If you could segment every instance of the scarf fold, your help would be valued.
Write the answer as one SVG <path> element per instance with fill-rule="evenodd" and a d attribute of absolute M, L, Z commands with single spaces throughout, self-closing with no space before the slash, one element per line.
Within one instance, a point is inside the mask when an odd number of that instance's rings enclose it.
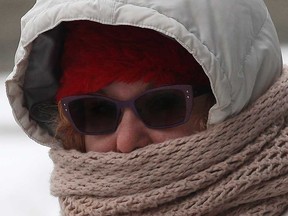
<path fill-rule="evenodd" d="M 75 215 L 79 216 L 90 215 L 212 215 L 281 215 L 288 207 L 288 80 L 288 69 L 285 69 L 278 81 L 260 98 L 240 114 L 222 123 L 211 127 L 205 131 L 190 136 L 167 141 L 159 144 L 153 144 L 126 154 L 110 152 L 106 153 L 98 153 L 94 152 L 82 153 L 73 150 L 67 151 L 60 148 L 50 149 L 50 156 L 55 165 L 51 180 L 51 193 L 59 198 L 63 215 Z"/>

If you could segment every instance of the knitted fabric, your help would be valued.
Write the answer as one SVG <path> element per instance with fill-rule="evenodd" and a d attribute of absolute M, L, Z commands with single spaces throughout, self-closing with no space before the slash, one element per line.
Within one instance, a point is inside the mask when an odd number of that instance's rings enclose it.
<path fill-rule="evenodd" d="M 142 81 L 146 83 L 151 83 L 156 86 L 172 84 L 189 84 L 198 87 L 205 87 L 209 86 L 209 81 L 202 68 L 189 52 L 176 41 L 153 30 L 130 26 L 119 26 L 105 25 L 94 22 L 86 21 L 74 21 L 66 23 L 66 34 L 64 50 L 62 60 L 62 67 L 63 73 L 60 86 L 56 97 L 58 101 L 64 97 L 74 95 L 85 94 L 95 92 L 116 81 L 130 83 L 138 81 Z"/>
<path fill-rule="evenodd" d="M 59 148 L 51 149 L 50 155 L 55 165 L 51 181 L 51 190 L 52 194 L 59 197 L 62 213 L 64 215 L 88 216 L 93 215 L 231 215 L 281 215 L 288 207 L 288 73 L 288 69 L 286 69 L 279 80 L 260 98 L 240 114 L 222 123 L 211 127 L 205 131 L 186 137 L 150 145 L 127 154 L 115 153 L 99 153 L 93 152 L 81 153 L 74 150 L 68 151 Z"/>

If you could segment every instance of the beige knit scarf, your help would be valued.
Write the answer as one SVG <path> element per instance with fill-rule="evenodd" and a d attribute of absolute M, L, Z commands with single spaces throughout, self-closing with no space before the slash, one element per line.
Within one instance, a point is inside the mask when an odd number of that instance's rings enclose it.
<path fill-rule="evenodd" d="M 268 92 L 242 113 L 220 124 L 214 126 L 203 132 L 187 137 L 150 145 L 127 154 L 115 153 L 80 153 L 76 151 L 66 151 L 62 149 L 52 149 L 50 155 L 55 165 L 51 181 L 51 188 L 52 194 L 59 197 L 61 208 L 63 215 L 89 216 L 94 215 L 230 215 L 265 215 L 269 216 L 280 215 L 288 208 L 288 72 L 286 69 L 281 77 Z"/>

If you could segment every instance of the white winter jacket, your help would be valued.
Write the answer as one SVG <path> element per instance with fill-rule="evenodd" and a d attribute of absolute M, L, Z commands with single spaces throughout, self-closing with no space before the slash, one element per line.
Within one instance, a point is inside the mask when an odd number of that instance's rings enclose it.
<path fill-rule="evenodd" d="M 282 69 L 282 59 L 276 31 L 266 7 L 262 0 L 222 0 L 218 1 L 204 0 L 179 0 L 175 1 L 155 0 L 80 0 L 76 1 L 68 0 L 38 0 L 33 8 L 22 18 L 21 25 L 22 33 L 15 59 L 15 67 L 7 81 L 7 92 L 15 117 L 19 124 L 30 137 L 36 141 L 45 145 L 51 145 L 52 140 L 50 134 L 34 120 L 29 117 L 29 112 L 34 104 L 53 98 L 57 84 L 57 76 L 50 71 L 56 70 L 57 56 L 57 49 L 61 43 L 61 30 L 45 34 L 48 30 L 55 29 L 62 21 L 81 20 L 89 20 L 112 25 L 129 25 L 152 29 L 175 39 L 190 52 L 203 68 L 210 80 L 211 86 L 217 102 L 210 110 L 208 124 L 216 124 L 240 112 L 243 108 L 263 94 L 281 73 Z M 33 94 L 44 94 L 43 98 L 34 98 Z M 42 49 L 44 45 L 47 52 L 43 53 Z"/>

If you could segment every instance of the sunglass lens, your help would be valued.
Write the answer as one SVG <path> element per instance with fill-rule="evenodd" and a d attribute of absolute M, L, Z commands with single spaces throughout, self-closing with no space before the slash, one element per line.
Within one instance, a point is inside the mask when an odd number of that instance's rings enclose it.
<path fill-rule="evenodd" d="M 135 101 L 135 106 L 143 122 L 148 126 L 154 128 L 166 128 L 184 122 L 186 115 L 186 101 L 185 96 L 181 90 L 173 89 L 169 90 L 161 90 L 153 92 L 148 93 L 142 96 Z"/>
<path fill-rule="evenodd" d="M 115 129 L 117 122 L 117 108 L 114 103 L 104 99 L 92 98 L 84 98 L 73 101 L 69 103 L 69 109 L 71 117 L 74 123 L 78 130 L 86 134 L 103 134 L 111 132 Z"/>

